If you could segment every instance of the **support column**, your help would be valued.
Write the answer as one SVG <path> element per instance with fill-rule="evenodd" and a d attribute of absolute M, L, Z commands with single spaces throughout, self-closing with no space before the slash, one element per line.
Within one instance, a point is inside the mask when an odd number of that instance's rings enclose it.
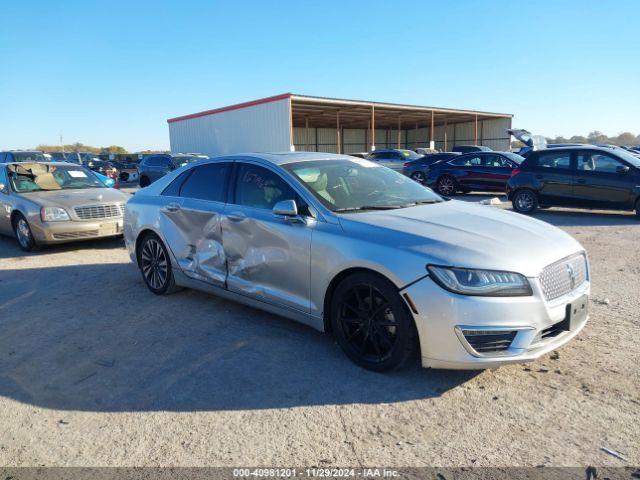
<path fill-rule="evenodd" d="M 400 149 L 401 147 L 401 118 L 399 115 L 398 119 L 397 136 L 397 148 Z"/>
<path fill-rule="evenodd" d="M 376 106 L 372 105 L 371 122 L 371 152 L 375 151 L 375 122 L 375 107 Z"/>
<path fill-rule="evenodd" d="M 309 129 L 309 124 L 308 117 L 305 117 L 305 151 L 309 151 L 310 146 Z"/>
<path fill-rule="evenodd" d="M 478 116 L 476 113 L 475 118 L 474 137 L 474 145 L 478 145 Z"/>
<path fill-rule="evenodd" d="M 337 110 L 336 113 L 336 129 L 337 149 L 337 153 L 340 154 L 341 152 L 341 138 L 340 125 L 340 121 L 339 110 Z"/>
<path fill-rule="evenodd" d="M 294 138 L 294 136 L 293 131 L 294 133 L 293 124 L 293 118 L 292 103 L 291 96 L 289 96 L 289 119 L 290 147 L 290 151 L 295 151 Z"/>
<path fill-rule="evenodd" d="M 444 125 L 444 150 L 445 152 L 448 151 L 447 132 L 447 119 L 445 116 Z"/>
<path fill-rule="evenodd" d="M 434 112 L 432 109 L 431 113 L 430 134 L 429 148 L 434 149 L 435 149 L 435 142 L 434 137 L 435 139 L 434 124 Z"/>

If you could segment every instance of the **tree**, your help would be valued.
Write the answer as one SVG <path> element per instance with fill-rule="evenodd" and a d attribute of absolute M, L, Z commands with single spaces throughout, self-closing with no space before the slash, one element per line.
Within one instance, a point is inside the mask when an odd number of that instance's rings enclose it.
<path fill-rule="evenodd" d="M 616 145 L 632 145 L 636 144 L 637 137 L 632 134 L 633 133 L 627 132 L 623 132 L 618 135 L 615 139 L 612 139 L 612 143 Z"/>
<path fill-rule="evenodd" d="M 589 133 L 588 137 L 588 143 L 593 144 L 605 144 L 609 143 L 609 137 L 608 137 L 601 132 L 596 130 Z"/>
<path fill-rule="evenodd" d="M 129 153 L 127 150 L 120 146 L 112 145 L 108 147 L 103 147 L 100 149 L 100 153 L 105 154 L 125 154 Z"/>

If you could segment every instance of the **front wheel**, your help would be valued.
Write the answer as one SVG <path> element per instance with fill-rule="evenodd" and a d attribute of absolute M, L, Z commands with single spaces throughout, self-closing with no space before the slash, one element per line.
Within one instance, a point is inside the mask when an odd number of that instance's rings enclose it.
<path fill-rule="evenodd" d="M 538 202 L 536 194 L 532 191 L 527 189 L 517 190 L 512 199 L 513 208 L 516 212 L 524 214 L 529 214 L 535 211 L 538 207 Z"/>
<path fill-rule="evenodd" d="M 396 288 L 391 282 L 375 274 L 363 272 L 352 275 L 343 280 L 336 289 L 331 302 L 331 318 L 333 331 L 340 346 L 348 357 L 363 368 L 379 372 L 400 368 L 413 358 L 418 350 L 417 333 L 414 321 Z"/>
<path fill-rule="evenodd" d="M 139 186 L 142 188 L 149 186 L 151 183 L 148 177 L 144 176 L 141 176 L 139 180 Z"/>
<path fill-rule="evenodd" d="M 138 264 L 144 281 L 147 286 L 154 294 L 159 295 L 170 294 L 177 290 L 172 270 L 170 258 L 167 250 L 160 238 L 154 234 L 147 234 L 140 244 L 138 250 Z"/>
<path fill-rule="evenodd" d="M 28 252 L 32 251 L 36 246 L 34 238 L 27 220 L 22 214 L 18 214 L 15 218 L 13 223 L 15 236 L 17 240 L 19 246 L 23 251 Z"/>

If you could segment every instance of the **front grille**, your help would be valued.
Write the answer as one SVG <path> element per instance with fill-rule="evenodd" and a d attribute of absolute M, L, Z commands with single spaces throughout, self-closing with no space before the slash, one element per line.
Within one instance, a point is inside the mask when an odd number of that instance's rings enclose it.
<path fill-rule="evenodd" d="M 55 239 L 62 240 L 71 239 L 88 238 L 95 237 L 99 235 L 99 230 L 88 230 L 90 231 L 72 232 L 66 232 L 54 233 L 53 236 Z"/>
<path fill-rule="evenodd" d="M 546 339 L 557 337 L 559 335 L 570 330 L 570 321 L 568 315 L 567 318 L 548 327 L 538 332 L 533 341 L 532 342 L 532 346 Z"/>
<path fill-rule="evenodd" d="M 469 345 L 477 352 L 482 354 L 489 353 L 503 352 L 508 349 L 516 335 L 517 331 L 513 330 L 497 330 L 493 331 L 475 330 L 463 330 L 462 332 Z"/>
<path fill-rule="evenodd" d="M 75 207 L 74 211 L 79 218 L 83 220 L 89 220 L 107 218 L 119 217 L 123 216 L 124 210 L 124 204 L 105 204 L 103 205 L 92 205 Z"/>
<path fill-rule="evenodd" d="M 587 280 L 587 264 L 585 254 L 579 254 L 574 256 L 563 259 L 544 268 L 539 278 L 544 296 L 548 300 L 553 300 L 573 291 Z"/>

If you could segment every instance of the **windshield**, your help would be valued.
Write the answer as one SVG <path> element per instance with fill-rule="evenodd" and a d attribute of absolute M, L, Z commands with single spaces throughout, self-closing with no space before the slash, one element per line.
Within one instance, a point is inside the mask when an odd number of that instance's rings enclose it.
<path fill-rule="evenodd" d="M 615 155 L 616 155 L 632 165 L 637 168 L 640 168 L 640 158 L 622 149 L 616 149 L 615 151 Z"/>
<path fill-rule="evenodd" d="M 524 161 L 523 157 L 517 154 L 510 152 L 504 152 L 503 155 L 507 157 L 509 159 L 518 164 L 520 164 Z"/>
<path fill-rule="evenodd" d="M 60 190 L 94 188 L 107 188 L 91 171 L 78 166 L 31 164 L 27 165 L 13 165 L 8 168 L 9 178 L 10 183 L 13 190 L 18 193 L 22 193 L 47 190 Z"/>
<path fill-rule="evenodd" d="M 440 202 L 444 200 L 432 191 L 407 177 L 390 169 L 367 160 L 353 159 L 300 162 L 282 165 L 283 167 L 295 176 L 321 203 L 334 212 L 343 212 L 363 210 L 377 210 L 409 207 L 417 204 Z"/>
<path fill-rule="evenodd" d="M 184 155 L 176 157 L 172 157 L 172 163 L 178 167 L 179 167 L 201 160 L 206 159 L 209 157 L 199 156 L 195 156 Z"/>
<path fill-rule="evenodd" d="M 424 155 L 421 155 L 411 150 L 404 150 L 400 149 L 402 150 L 398 150 L 401 154 L 406 160 L 414 160 L 422 157 Z"/>
<path fill-rule="evenodd" d="M 38 152 L 12 152 L 13 157 L 13 161 L 18 162 L 46 162 L 47 160 L 42 153 Z"/>

